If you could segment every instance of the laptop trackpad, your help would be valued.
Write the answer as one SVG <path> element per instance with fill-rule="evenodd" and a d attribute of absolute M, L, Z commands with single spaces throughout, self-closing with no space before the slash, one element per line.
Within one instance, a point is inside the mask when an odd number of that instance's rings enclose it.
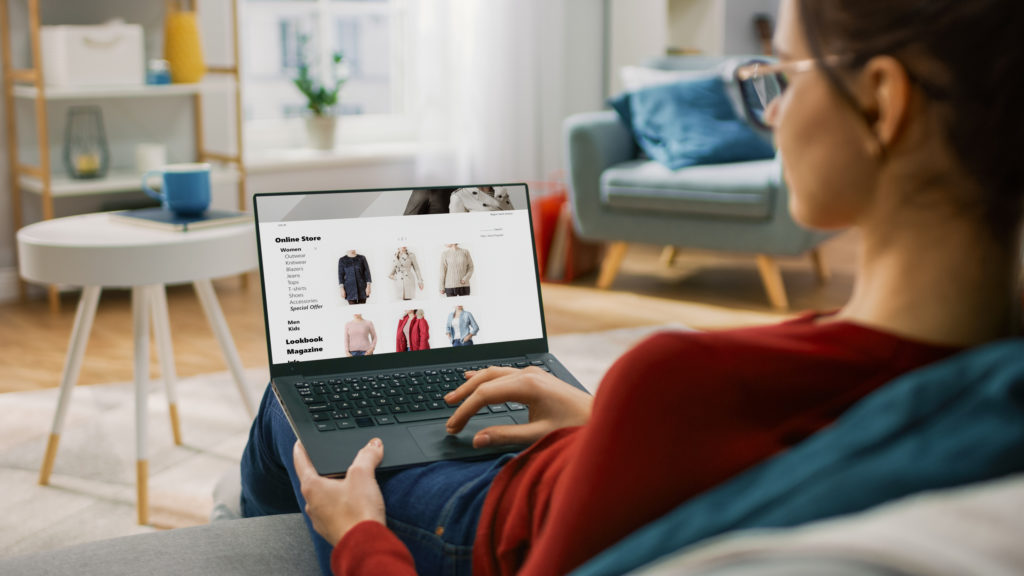
<path fill-rule="evenodd" d="M 431 459 L 448 459 L 476 455 L 490 451 L 489 449 L 478 450 L 473 448 L 472 440 L 476 433 L 488 427 L 499 425 L 516 425 L 515 421 L 510 416 L 478 416 L 470 419 L 464 429 L 458 435 L 449 435 L 446 430 L 446 421 L 442 420 L 435 423 L 411 427 L 408 429 L 425 456 Z"/>

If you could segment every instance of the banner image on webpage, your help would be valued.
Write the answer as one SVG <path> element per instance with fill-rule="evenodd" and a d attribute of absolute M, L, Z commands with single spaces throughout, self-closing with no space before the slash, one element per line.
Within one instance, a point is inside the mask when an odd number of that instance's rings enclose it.
<path fill-rule="evenodd" d="M 525 190 L 520 186 L 308 194 L 258 197 L 259 230 L 272 364 L 542 338 L 543 334 Z"/>

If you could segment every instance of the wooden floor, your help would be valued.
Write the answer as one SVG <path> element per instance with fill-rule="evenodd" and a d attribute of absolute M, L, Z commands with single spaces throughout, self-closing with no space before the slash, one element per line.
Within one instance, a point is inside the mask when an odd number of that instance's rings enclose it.
<path fill-rule="evenodd" d="M 682 251 L 670 269 L 659 263 L 660 246 L 631 245 L 620 273 L 609 291 L 593 289 L 596 273 L 567 285 L 544 284 L 542 291 L 549 335 L 637 326 L 679 323 L 702 329 L 720 329 L 776 322 L 789 316 L 773 312 L 768 305 L 753 256 L 726 256 Z M 63 294 L 60 314 L 52 315 L 44 298 L 0 306 L 0 393 L 58 386 L 79 293 Z M 132 325 L 129 292 L 112 290 L 103 293 L 79 381 L 80 385 L 132 380 Z M 808 258 L 782 260 L 781 265 L 792 310 L 839 308 L 848 297 L 852 286 L 858 239 L 850 232 L 827 241 L 822 252 L 834 276 L 826 286 L 817 284 Z M 176 365 L 179 378 L 228 369 L 191 286 L 169 288 L 168 301 Z M 237 277 L 213 283 L 245 367 L 266 366 L 267 360 L 259 281 L 252 276 L 246 287 Z M 151 345 L 153 377 L 158 375 L 155 354 Z"/>

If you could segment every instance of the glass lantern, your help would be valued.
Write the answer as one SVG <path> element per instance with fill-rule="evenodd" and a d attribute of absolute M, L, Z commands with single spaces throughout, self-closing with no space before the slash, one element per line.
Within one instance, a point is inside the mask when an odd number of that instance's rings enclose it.
<path fill-rule="evenodd" d="M 96 106 L 72 106 L 68 112 L 64 145 L 64 162 L 69 175 L 76 179 L 100 178 L 106 175 L 109 164 L 109 152 L 104 130 L 101 109 Z"/>

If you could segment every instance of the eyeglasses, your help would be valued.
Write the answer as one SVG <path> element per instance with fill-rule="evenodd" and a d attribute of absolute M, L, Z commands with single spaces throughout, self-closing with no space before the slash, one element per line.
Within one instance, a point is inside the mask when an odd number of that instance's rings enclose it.
<path fill-rule="evenodd" d="M 746 111 L 749 119 L 762 128 L 771 129 L 766 119 L 767 112 L 771 104 L 783 94 L 790 82 L 791 76 L 814 69 L 818 62 L 815 58 L 782 63 L 765 61 L 752 61 L 738 67 L 735 72 Z"/>

